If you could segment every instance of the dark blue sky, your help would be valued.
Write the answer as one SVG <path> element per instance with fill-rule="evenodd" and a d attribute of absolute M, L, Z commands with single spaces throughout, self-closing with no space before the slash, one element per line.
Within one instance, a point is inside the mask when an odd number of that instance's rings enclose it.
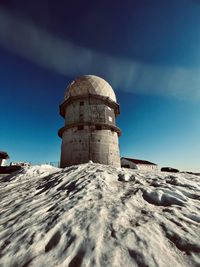
<path fill-rule="evenodd" d="M 181 169 L 196 170 L 200 169 L 200 34 L 200 1 L 179 0 L 160 1 L 156 0 L 126 1 L 44 1 L 39 2 L 23 0 L 19 1 L 0 1 L 0 105 L 1 109 L 0 122 L 0 150 L 6 150 L 9 154 L 12 161 L 46 162 L 59 160 L 61 140 L 57 137 L 57 130 L 64 124 L 58 113 L 58 106 L 62 100 L 64 91 L 68 83 L 77 76 L 84 74 L 91 74 L 98 75 L 106 79 L 114 88 L 121 107 L 121 114 L 118 120 L 118 124 L 122 129 L 123 134 L 120 140 L 121 155 L 151 160 L 161 165 L 170 165 Z"/>

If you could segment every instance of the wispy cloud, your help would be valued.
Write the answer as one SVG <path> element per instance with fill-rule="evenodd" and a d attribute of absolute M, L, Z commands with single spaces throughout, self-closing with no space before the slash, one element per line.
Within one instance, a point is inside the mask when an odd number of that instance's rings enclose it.
<path fill-rule="evenodd" d="M 102 76 L 109 81 L 114 88 L 126 91 L 131 92 L 149 95 L 155 95 L 168 96 L 183 99 L 200 100 L 200 69 L 188 69 L 180 67 L 168 67 L 131 61 L 126 59 L 111 56 L 76 45 L 66 40 L 64 40 L 38 27 L 30 21 L 21 19 L 4 9 L 0 8 L 0 45 L 16 53 L 45 68 L 50 69 L 62 75 L 75 76 L 83 74 L 94 74 Z"/>

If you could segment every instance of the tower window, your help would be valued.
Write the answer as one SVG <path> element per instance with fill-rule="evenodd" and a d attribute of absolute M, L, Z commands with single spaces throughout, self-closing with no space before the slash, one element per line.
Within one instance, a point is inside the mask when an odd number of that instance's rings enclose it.
<path fill-rule="evenodd" d="M 81 113 L 79 116 L 80 121 L 83 121 L 84 117 L 83 113 L 82 115 Z"/>
<path fill-rule="evenodd" d="M 83 130 L 84 128 L 84 126 L 83 125 L 79 125 L 77 128 L 77 130 Z"/>
<path fill-rule="evenodd" d="M 84 106 L 84 101 L 81 101 L 80 104 L 80 106 Z"/>
<path fill-rule="evenodd" d="M 98 125 L 96 125 L 95 129 L 96 127 L 96 130 L 102 130 L 102 126 Z"/>

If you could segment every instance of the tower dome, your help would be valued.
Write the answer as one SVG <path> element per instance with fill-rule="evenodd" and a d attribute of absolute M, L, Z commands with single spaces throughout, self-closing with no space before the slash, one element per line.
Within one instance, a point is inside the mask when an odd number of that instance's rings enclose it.
<path fill-rule="evenodd" d="M 86 75 L 79 77 L 69 84 L 69 85 L 66 90 L 64 95 L 64 99 L 66 99 L 72 96 L 86 95 L 86 94 L 103 96 L 108 98 L 113 101 L 116 102 L 116 97 L 114 92 L 112 88 L 109 83 L 102 78 L 99 77 L 94 75 Z"/>
<path fill-rule="evenodd" d="M 109 165 L 120 166 L 120 160 L 118 138 L 122 131 L 117 127 L 115 118 L 120 112 L 119 106 L 116 100 L 115 94 L 111 86 L 102 78 L 92 75 L 86 75 L 78 78 L 71 82 L 67 88 L 64 95 L 64 100 L 60 105 L 60 114 L 65 120 L 65 126 L 59 129 L 58 134 L 62 139 L 60 167 L 64 167 L 78 164 L 85 163 L 91 160 L 94 162 Z"/>

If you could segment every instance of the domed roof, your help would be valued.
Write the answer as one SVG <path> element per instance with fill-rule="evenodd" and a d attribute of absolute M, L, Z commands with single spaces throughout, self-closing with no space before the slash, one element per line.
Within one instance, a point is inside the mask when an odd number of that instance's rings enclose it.
<path fill-rule="evenodd" d="M 114 92 L 112 88 L 109 84 L 108 82 L 107 82 L 103 79 L 97 76 L 91 75 L 85 75 L 80 77 L 79 77 L 76 79 L 71 83 L 70 83 L 65 92 L 64 97 L 66 99 L 72 96 L 84 95 L 88 94 L 99 95 L 106 97 L 109 97 L 112 101 L 116 102 L 116 97 Z"/>

